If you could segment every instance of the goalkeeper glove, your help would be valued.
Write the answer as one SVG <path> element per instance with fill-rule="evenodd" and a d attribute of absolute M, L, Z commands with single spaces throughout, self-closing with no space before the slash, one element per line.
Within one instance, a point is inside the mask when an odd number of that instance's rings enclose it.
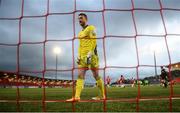
<path fill-rule="evenodd" d="M 91 64 L 92 52 L 88 52 L 87 57 L 87 61 L 86 61 L 88 65 Z"/>
<path fill-rule="evenodd" d="M 80 57 L 78 55 L 76 62 L 78 64 L 80 64 Z"/>

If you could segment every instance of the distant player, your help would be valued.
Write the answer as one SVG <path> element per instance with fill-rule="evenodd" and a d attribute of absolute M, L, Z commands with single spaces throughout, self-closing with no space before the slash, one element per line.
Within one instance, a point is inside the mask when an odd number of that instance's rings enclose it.
<path fill-rule="evenodd" d="M 118 80 L 118 86 L 123 87 L 125 87 L 124 82 L 125 80 L 123 75 L 122 74 Z"/>
<path fill-rule="evenodd" d="M 165 89 L 168 85 L 168 75 L 164 68 L 163 67 L 162 65 L 161 68 L 161 72 L 160 79 L 161 77 L 161 82 L 164 88 L 165 86 Z"/>
<path fill-rule="evenodd" d="M 107 76 L 106 81 L 108 87 L 109 87 L 111 83 L 111 79 L 110 76 Z"/>
<path fill-rule="evenodd" d="M 131 87 L 134 87 L 136 82 L 134 78 L 132 76 L 131 81 Z"/>
<path fill-rule="evenodd" d="M 144 85 L 149 85 L 149 81 L 148 80 L 144 80 Z"/>
<path fill-rule="evenodd" d="M 82 29 L 79 33 L 78 36 L 80 43 L 78 51 L 78 56 L 77 60 L 78 68 L 78 78 L 76 82 L 76 88 L 75 95 L 70 99 L 66 100 L 67 102 L 76 101 L 80 101 L 80 97 L 82 89 L 83 89 L 84 85 L 85 74 L 87 70 L 91 69 L 91 70 L 96 81 L 97 86 L 99 89 L 100 94 L 96 97 L 91 98 L 95 100 L 105 99 L 104 86 L 103 80 L 102 79 L 99 75 L 99 69 L 98 71 L 99 65 L 99 58 L 97 52 L 96 32 L 95 28 L 93 25 L 89 25 L 87 24 L 88 18 L 86 14 L 85 13 L 81 13 L 78 16 L 80 26 L 81 24 Z"/>

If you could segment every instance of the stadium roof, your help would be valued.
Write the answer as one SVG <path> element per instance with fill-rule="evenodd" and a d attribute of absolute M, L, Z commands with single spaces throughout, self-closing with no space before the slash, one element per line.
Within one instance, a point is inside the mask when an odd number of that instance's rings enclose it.
<path fill-rule="evenodd" d="M 180 70 L 180 62 L 175 63 L 171 64 L 171 70 Z M 167 67 L 170 65 L 166 66 Z"/>

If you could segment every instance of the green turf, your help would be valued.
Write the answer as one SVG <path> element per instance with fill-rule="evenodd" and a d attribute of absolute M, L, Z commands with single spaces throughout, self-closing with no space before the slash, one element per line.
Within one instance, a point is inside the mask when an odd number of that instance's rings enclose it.
<path fill-rule="evenodd" d="M 46 111 L 72 111 L 72 110 L 73 105 L 76 112 L 77 111 L 82 111 L 80 112 L 89 111 L 100 111 L 100 112 L 104 110 L 104 103 L 102 102 L 82 102 L 74 103 L 74 105 L 72 103 L 60 102 L 47 102 L 45 105 Z M 42 94 L 43 89 L 39 88 L 20 88 L 20 100 L 39 100 L 39 102 L 26 102 L 20 103 L 19 107 L 20 111 L 26 111 L 24 112 L 33 111 L 42 111 L 43 105 L 41 101 L 43 93 Z M 137 87 L 132 88 L 130 87 L 123 88 L 113 87 L 109 87 L 111 88 L 107 88 L 107 97 L 110 99 L 118 100 L 119 99 L 136 99 L 138 91 Z M 142 99 L 143 98 L 151 98 L 164 97 L 168 97 L 170 93 L 170 89 L 168 88 L 163 88 L 157 85 L 153 85 L 155 86 L 141 86 L 140 90 Z M 140 101 L 139 104 L 139 111 L 169 111 L 169 100 L 150 100 L 146 101 Z M 116 102 L 108 101 L 105 106 L 107 111 L 120 111 L 131 112 L 136 111 L 137 105 L 136 101 L 128 102 L 130 101 L 124 102 L 126 101 L 118 101 Z M 72 93 L 72 88 L 46 88 L 46 100 L 64 100 L 71 97 Z M 1 88 L 0 91 L 0 100 L 16 100 L 16 88 Z M 98 92 L 97 88 L 85 88 L 82 93 L 81 98 L 83 100 L 90 100 L 92 96 L 97 96 Z M 14 103 L 0 102 L 0 111 L 16 111 L 17 107 L 16 103 Z M 175 99 L 177 100 L 172 100 L 172 110 L 175 111 L 180 111 L 180 99 Z M 180 85 L 176 85 L 172 88 L 174 89 L 174 94 L 176 95 L 180 95 Z"/>

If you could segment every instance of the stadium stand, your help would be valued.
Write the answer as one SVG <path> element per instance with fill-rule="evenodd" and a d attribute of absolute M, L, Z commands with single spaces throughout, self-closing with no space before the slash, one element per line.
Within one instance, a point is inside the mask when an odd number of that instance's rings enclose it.
<path fill-rule="evenodd" d="M 3 88 L 9 87 L 13 87 L 17 85 L 17 84 L 22 87 L 25 86 L 23 87 L 27 88 L 31 86 L 35 86 L 41 88 L 42 84 L 42 78 L 28 75 L 19 75 L 19 78 L 17 78 L 17 75 L 13 73 L 6 73 L 0 72 L 0 87 L 5 87 Z M 45 82 L 44 83 L 46 87 L 71 87 L 73 83 L 73 81 L 71 80 L 58 80 L 45 78 Z"/>

